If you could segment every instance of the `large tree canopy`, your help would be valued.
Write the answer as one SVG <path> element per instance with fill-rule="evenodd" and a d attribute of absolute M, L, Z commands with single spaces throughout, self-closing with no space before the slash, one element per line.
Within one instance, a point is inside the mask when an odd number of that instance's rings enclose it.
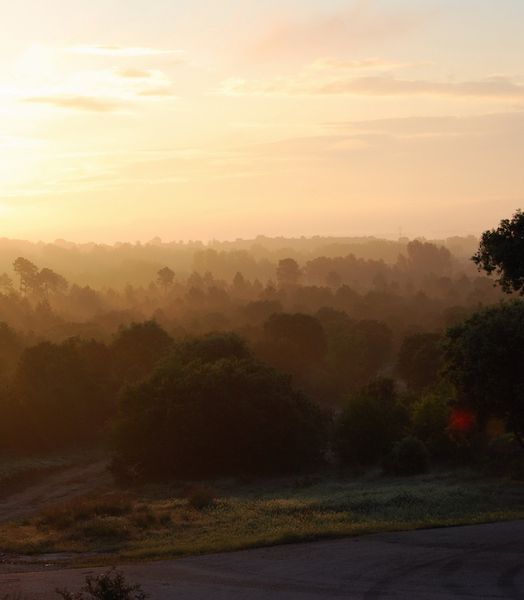
<path fill-rule="evenodd" d="M 291 387 L 289 378 L 260 363 L 232 336 L 214 336 L 193 342 L 180 344 L 158 370 L 148 379 L 128 389 L 123 398 L 121 421 L 117 429 L 117 464 L 134 467 L 145 477 L 166 477 L 195 478 L 236 475 L 271 474 L 299 470 L 321 457 L 323 430 L 323 414 Z"/>
<path fill-rule="evenodd" d="M 481 238 L 479 249 L 472 259 L 480 270 L 484 270 L 490 275 L 494 273 L 497 277 L 497 282 L 506 293 L 514 291 L 524 295 L 524 215 L 519 209 L 511 219 L 503 219 L 498 228 L 484 232 Z"/>
<path fill-rule="evenodd" d="M 518 301 L 491 307 L 475 314 L 461 324 L 449 330 L 445 347 L 445 355 L 448 375 L 459 391 L 459 400 L 476 412 L 481 423 L 492 417 L 497 417 L 505 420 L 509 429 L 515 434 L 521 443 L 524 433 L 524 302 Z"/>

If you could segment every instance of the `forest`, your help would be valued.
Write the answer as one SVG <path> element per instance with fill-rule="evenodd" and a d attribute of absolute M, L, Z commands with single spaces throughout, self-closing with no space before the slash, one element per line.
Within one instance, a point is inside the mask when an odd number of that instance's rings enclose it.
<path fill-rule="evenodd" d="M 454 238 L 442 241 L 361 239 L 257 239 L 250 242 L 166 244 L 157 239 L 145 245 L 79 246 L 61 241 L 49 245 L 1 240 L 0 349 L 1 396 L 0 449 L 6 455 L 22 455 L 90 446 L 107 448 L 115 475 L 123 481 L 164 478 L 186 479 L 290 473 L 318 468 L 327 462 L 358 467 L 380 464 L 386 472 L 424 472 L 431 462 L 471 462 L 491 440 L 485 437 L 487 418 L 493 431 L 503 435 L 505 414 L 469 410 L 461 395 L 470 374 L 461 373 L 460 344 L 483 313 L 497 320 L 503 292 L 485 272 L 480 272 L 470 257 L 480 243 L 473 238 Z M 520 304 L 503 308 L 520 316 Z"/>

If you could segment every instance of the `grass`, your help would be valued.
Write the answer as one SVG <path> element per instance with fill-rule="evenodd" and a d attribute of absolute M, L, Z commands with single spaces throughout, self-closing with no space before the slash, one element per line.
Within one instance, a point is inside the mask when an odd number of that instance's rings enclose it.
<path fill-rule="evenodd" d="M 508 480 L 490 479 L 470 471 L 437 473 L 409 478 L 387 478 L 374 474 L 352 479 L 330 477 L 284 480 L 240 485 L 233 482 L 214 483 L 214 502 L 195 505 L 184 489 L 149 487 L 128 493 L 120 491 L 76 499 L 48 509 L 33 519 L 20 523 L 11 523 L 0 527 L 0 552 L 19 554 L 59 553 L 96 553 L 96 558 L 79 555 L 81 559 L 101 563 L 116 560 L 135 560 L 173 557 L 368 533 L 486 522 L 524 518 L 524 483 Z"/>
<path fill-rule="evenodd" d="M 45 455 L 21 457 L 4 457 L 0 459 L 0 499 L 17 492 L 44 479 L 48 476 L 85 461 L 92 460 L 92 453 L 79 451 L 79 452 L 66 454 L 52 453 Z"/>

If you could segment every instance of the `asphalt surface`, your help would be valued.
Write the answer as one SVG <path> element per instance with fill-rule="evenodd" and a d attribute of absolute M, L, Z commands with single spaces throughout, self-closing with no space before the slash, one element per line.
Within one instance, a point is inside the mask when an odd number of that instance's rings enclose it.
<path fill-rule="evenodd" d="M 287 600 L 333 598 L 372 600 L 384 598 L 418 600 L 441 600 L 445 598 L 492 599 L 524 599 L 524 521 L 378 535 L 305 544 L 301 544 L 126 566 L 121 567 L 130 580 L 140 583 L 153 600 Z M 86 574 L 100 572 L 96 569 L 48 570 L 37 572 L 13 572 L 0 574 L 0 595 L 21 593 L 23 598 L 32 600 L 57 599 L 54 589 L 65 586 L 73 590 L 79 589 Z"/>

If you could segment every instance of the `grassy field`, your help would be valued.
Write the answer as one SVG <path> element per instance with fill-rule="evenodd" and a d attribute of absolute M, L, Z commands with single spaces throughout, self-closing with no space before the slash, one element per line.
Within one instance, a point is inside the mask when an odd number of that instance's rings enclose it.
<path fill-rule="evenodd" d="M 323 477 L 244 484 L 220 482 L 213 491 L 196 487 L 192 489 L 149 487 L 128 492 L 109 491 L 51 507 L 28 521 L 0 525 L 0 551 L 14 554 L 81 553 L 78 558 L 84 562 L 163 558 L 367 533 L 475 523 L 524 518 L 524 483 L 507 480 L 489 479 L 470 471 L 440 473 L 403 479 L 387 478 L 374 474 L 356 478 Z"/>

